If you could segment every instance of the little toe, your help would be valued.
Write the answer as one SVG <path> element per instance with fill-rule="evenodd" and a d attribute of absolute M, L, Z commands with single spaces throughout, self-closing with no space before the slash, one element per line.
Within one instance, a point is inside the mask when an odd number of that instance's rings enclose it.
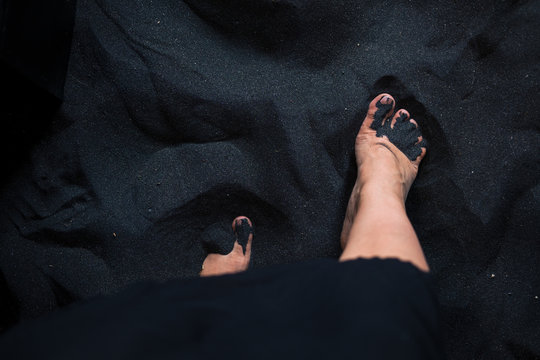
<path fill-rule="evenodd" d="M 424 147 L 426 147 L 426 142 L 423 138 L 422 133 L 419 127 L 417 122 L 413 119 L 410 119 L 409 122 L 412 126 L 411 127 L 415 137 L 417 140 L 415 143 L 415 145 L 420 145 Z"/>
<path fill-rule="evenodd" d="M 386 93 L 382 93 L 375 97 L 371 102 L 369 106 L 368 112 L 364 121 L 361 128 L 370 128 L 373 130 L 375 130 L 382 126 L 385 122 L 392 114 L 394 109 L 395 101 L 392 96 Z"/>
<path fill-rule="evenodd" d="M 413 132 L 413 139 L 415 140 L 414 145 L 414 146 L 417 150 L 416 155 L 417 153 L 417 157 L 412 161 L 417 164 L 419 164 L 424 157 L 427 151 L 427 143 L 423 137 L 420 129 L 417 122 L 413 119 L 410 119 L 409 122 L 412 125 L 413 129 L 412 134 Z"/>
<path fill-rule="evenodd" d="M 419 166 L 423 158 L 424 158 L 427 151 L 426 147 L 421 147 L 421 151 L 420 154 L 413 162 L 414 165 Z"/>

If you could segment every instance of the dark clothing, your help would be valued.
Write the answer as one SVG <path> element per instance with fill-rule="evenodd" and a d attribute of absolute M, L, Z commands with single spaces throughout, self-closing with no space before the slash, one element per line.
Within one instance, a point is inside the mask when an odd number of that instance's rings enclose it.
<path fill-rule="evenodd" d="M 435 359 L 443 358 L 437 303 L 429 276 L 409 264 L 394 260 L 358 260 L 341 263 L 326 259 L 306 263 L 278 266 L 227 276 L 158 283 L 139 284 L 110 297 L 102 297 L 72 305 L 33 321 L 21 324 L 0 338 L 0 358 L 103 359 L 216 359 L 223 358 L 284 359 L 314 358 L 335 359 L 351 357 L 362 359 Z"/>

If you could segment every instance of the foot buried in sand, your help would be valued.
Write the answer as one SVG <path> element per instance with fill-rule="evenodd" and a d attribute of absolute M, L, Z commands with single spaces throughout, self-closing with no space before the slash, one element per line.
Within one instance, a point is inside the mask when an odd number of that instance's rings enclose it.
<path fill-rule="evenodd" d="M 412 262 L 420 268 L 428 270 L 417 238 L 405 212 L 405 201 L 409 190 L 418 172 L 418 167 L 426 152 L 426 144 L 416 122 L 410 116 L 407 110 L 401 109 L 394 113 L 395 101 L 390 94 L 380 94 L 371 102 L 366 116 L 357 135 L 355 145 L 355 153 L 358 170 L 358 176 L 349 201 L 341 237 L 341 244 L 344 251 L 340 260 L 346 260 L 362 257 L 395 257 Z"/>
<path fill-rule="evenodd" d="M 227 255 L 213 254 L 209 254 L 204 260 L 200 274 L 202 276 L 214 276 L 218 275 L 231 274 L 247 270 L 250 261 L 251 251 L 251 246 L 253 238 L 253 226 L 249 218 L 242 216 L 233 219 L 232 228 L 236 238 L 231 252 Z"/>

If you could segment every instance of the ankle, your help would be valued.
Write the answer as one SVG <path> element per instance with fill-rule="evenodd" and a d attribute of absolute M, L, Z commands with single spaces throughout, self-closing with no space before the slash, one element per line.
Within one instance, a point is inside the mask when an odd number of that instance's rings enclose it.
<path fill-rule="evenodd" d="M 388 206 L 398 206 L 404 208 L 407 195 L 405 188 L 402 183 L 394 181 L 368 181 L 361 184 L 357 190 L 360 201 L 364 202 L 364 201 L 372 203 L 373 202 L 387 205 Z"/>

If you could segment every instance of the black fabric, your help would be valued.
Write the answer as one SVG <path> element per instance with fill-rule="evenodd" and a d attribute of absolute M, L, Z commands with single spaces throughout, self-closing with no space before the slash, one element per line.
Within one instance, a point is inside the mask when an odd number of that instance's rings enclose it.
<path fill-rule="evenodd" d="M 71 302 L 116 291 L 136 281 L 196 277 L 206 254 L 203 242 L 217 238 L 218 230 L 229 237 L 231 220 L 240 215 L 249 216 L 254 224 L 252 268 L 340 255 L 339 238 L 348 198 L 355 179 L 354 138 L 371 100 L 378 92 L 389 91 L 420 125 L 430 147 L 406 204 L 437 282 L 449 358 L 517 359 L 540 357 L 540 330 L 539 153 L 539 1 L 371 1 L 335 0 L 180 1 L 82 0 L 78 4 L 64 103 L 54 121 L 52 133 L 37 146 L 21 172 L 1 191 L 0 260 L 2 300 L 12 309 L 1 324 L 40 316 Z"/>
<path fill-rule="evenodd" d="M 303 264 L 279 266 L 238 275 L 154 284 L 139 285 L 109 298 L 103 297 L 75 305 L 15 328 L 0 339 L 0 355 L 6 359 L 44 358 L 49 359 L 320 359 L 443 359 L 443 354 L 437 303 L 429 276 L 411 265 L 394 260 L 354 260 L 340 264 L 335 260 L 321 260 Z"/>

